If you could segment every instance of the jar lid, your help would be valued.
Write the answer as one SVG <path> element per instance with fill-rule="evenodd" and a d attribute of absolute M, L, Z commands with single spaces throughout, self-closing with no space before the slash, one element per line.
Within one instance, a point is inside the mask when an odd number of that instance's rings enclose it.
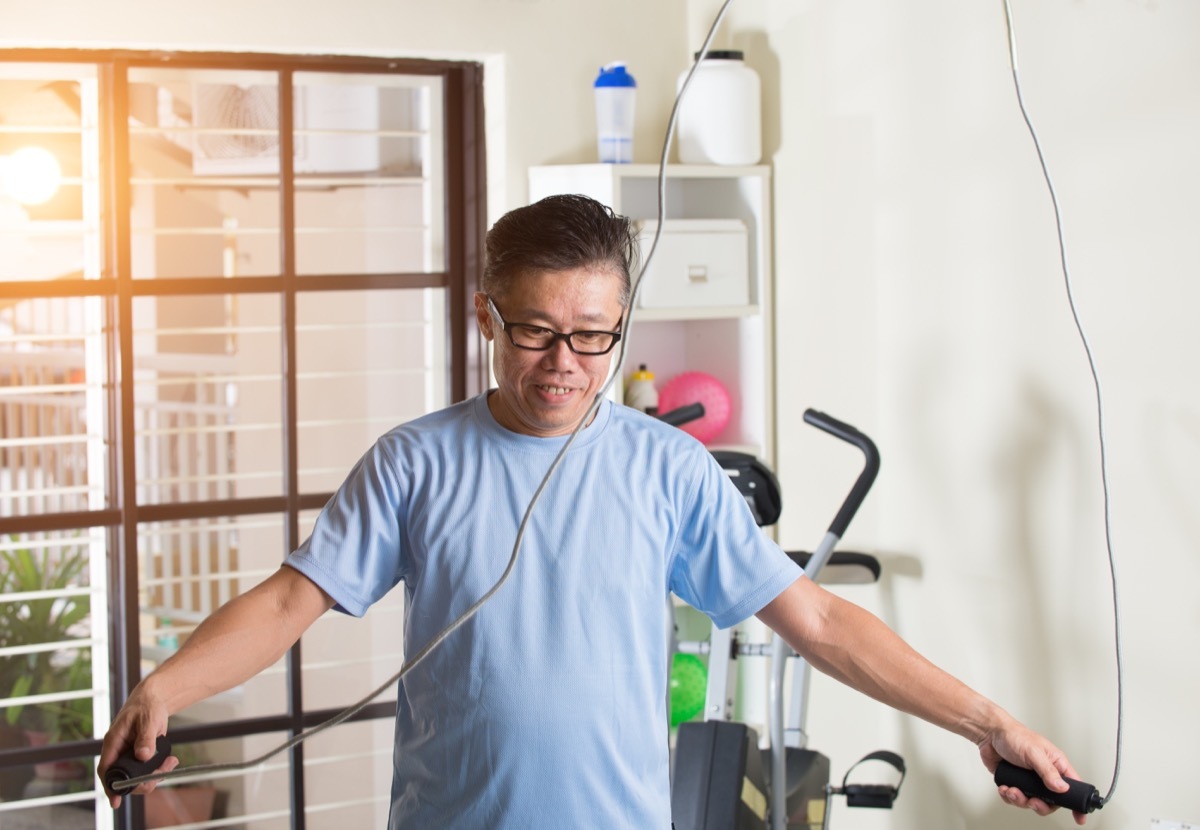
<path fill-rule="evenodd" d="M 613 62 L 602 67 L 594 83 L 594 87 L 637 87 L 634 77 L 628 73 L 624 62 Z"/>
<path fill-rule="evenodd" d="M 706 53 L 705 58 L 715 60 L 744 60 L 744 52 L 740 50 L 711 50 Z M 700 56 L 700 51 L 693 54 L 693 60 L 698 60 Z"/>

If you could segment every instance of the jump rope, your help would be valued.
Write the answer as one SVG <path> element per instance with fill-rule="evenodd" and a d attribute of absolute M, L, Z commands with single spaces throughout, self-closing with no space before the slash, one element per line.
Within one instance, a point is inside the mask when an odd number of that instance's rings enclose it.
<path fill-rule="evenodd" d="M 446 639 L 471 618 L 502 588 L 517 565 L 527 525 L 538 502 L 571 446 L 585 426 L 589 424 L 620 374 L 626 358 L 634 311 L 644 277 L 656 251 L 664 223 L 666 194 L 666 167 L 679 109 L 696 69 L 704 59 L 732 0 L 724 0 L 675 98 L 665 132 L 657 179 L 657 220 L 651 246 L 638 271 L 622 321 L 622 338 L 615 367 L 551 464 L 523 514 L 506 568 L 492 587 L 419 650 L 399 671 L 362 699 L 321 724 L 301 732 L 260 756 L 240 762 L 197 765 L 166 772 L 154 771 L 170 754 L 171 746 L 166 736 L 158 736 L 155 755 L 147 761 L 137 761 L 129 750 L 106 771 L 105 784 L 118 795 L 150 781 L 181 781 L 253 768 L 328 729 L 348 720 L 394 686 Z M 1029 796 L 1080 812 L 1091 812 L 1111 801 L 1119 777 L 1123 724 L 1123 676 L 1116 561 L 1112 541 L 1106 443 L 1101 385 L 1090 344 L 1077 310 L 1066 252 L 1060 208 L 1039 139 L 1025 106 L 1018 70 L 1015 34 L 1009 0 L 1003 0 L 1008 40 L 1008 54 L 1018 104 L 1031 137 L 1054 210 L 1062 273 L 1072 317 L 1085 351 L 1095 390 L 1104 509 L 1104 524 L 1113 598 L 1118 703 L 1115 763 L 1111 785 L 1103 799 L 1093 785 L 1067 778 L 1070 789 L 1064 794 L 1047 789 L 1035 772 L 1002 761 L 995 774 L 996 784 L 1018 787 Z"/>
<path fill-rule="evenodd" d="M 1008 42 L 1009 61 L 1018 105 L 1034 146 L 1053 208 L 1062 275 L 1073 321 L 1086 355 L 1094 389 L 1103 502 L 1104 529 L 1111 583 L 1117 680 L 1117 715 L 1114 769 L 1108 793 L 1102 798 L 1092 785 L 1066 778 L 1070 789 L 1065 793 L 1058 793 L 1046 788 L 1038 775 L 1002 761 L 995 774 L 995 783 L 1018 787 L 1028 795 L 1085 814 L 1104 806 L 1111 800 L 1116 789 L 1121 763 L 1123 728 L 1123 665 L 1117 569 L 1111 530 L 1111 504 L 1102 389 L 1091 346 L 1077 309 L 1067 255 L 1060 206 L 1039 139 L 1025 104 L 1019 77 L 1015 32 L 1009 0 L 1003 0 Z"/>

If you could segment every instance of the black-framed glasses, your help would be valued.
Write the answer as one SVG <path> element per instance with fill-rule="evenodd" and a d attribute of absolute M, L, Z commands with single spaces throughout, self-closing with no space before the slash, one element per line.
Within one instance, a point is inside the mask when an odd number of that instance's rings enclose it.
<path fill-rule="evenodd" d="M 530 324 L 509 322 L 504 320 L 491 297 L 487 295 L 487 304 L 489 312 L 502 330 L 506 331 L 511 343 L 518 348 L 536 351 L 547 351 L 560 339 L 566 341 L 569 349 L 576 354 L 590 356 L 607 354 L 621 338 L 622 334 L 618 331 L 578 331 L 563 333 L 541 326 Z"/>

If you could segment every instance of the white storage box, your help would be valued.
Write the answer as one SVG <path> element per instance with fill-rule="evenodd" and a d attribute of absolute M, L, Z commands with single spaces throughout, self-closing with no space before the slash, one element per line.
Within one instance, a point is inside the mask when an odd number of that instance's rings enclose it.
<path fill-rule="evenodd" d="M 747 228 L 742 221 L 729 219 L 698 220 L 672 219 L 665 221 L 662 235 L 640 290 L 638 306 L 647 309 L 728 306 L 733 307 L 750 305 L 752 301 L 749 279 L 748 240 Z M 642 260 L 649 254 L 657 222 L 645 221 L 639 236 Z"/>

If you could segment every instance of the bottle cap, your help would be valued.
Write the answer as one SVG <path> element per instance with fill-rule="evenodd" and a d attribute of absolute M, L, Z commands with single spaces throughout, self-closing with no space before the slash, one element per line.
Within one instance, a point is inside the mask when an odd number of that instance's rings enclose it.
<path fill-rule="evenodd" d="M 744 52 L 740 50 L 710 50 L 705 55 L 705 59 L 718 60 L 735 60 L 739 61 L 744 60 Z M 698 60 L 700 56 L 700 51 L 693 54 L 693 60 Z"/>
<path fill-rule="evenodd" d="M 628 73 L 625 62 L 614 62 L 601 67 L 600 72 L 594 83 L 594 87 L 636 87 L 636 82 L 633 76 Z"/>

